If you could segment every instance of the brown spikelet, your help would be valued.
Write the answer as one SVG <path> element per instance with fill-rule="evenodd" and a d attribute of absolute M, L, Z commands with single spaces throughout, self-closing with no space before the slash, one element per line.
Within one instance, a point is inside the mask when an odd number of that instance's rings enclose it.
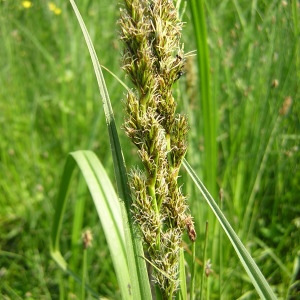
<path fill-rule="evenodd" d="M 289 111 L 292 104 L 292 98 L 289 96 L 285 98 L 282 106 L 280 109 L 279 114 L 282 116 L 288 115 L 287 114 Z"/>

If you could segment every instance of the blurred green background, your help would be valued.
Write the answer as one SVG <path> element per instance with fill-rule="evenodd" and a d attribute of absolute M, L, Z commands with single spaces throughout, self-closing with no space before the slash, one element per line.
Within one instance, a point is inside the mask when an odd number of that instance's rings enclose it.
<path fill-rule="evenodd" d="M 88 52 L 79 26 L 68 1 L 36 1 L 0 0 L 0 209 L 0 299 L 76 299 L 78 284 L 62 273 L 51 260 L 49 254 L 49 240 L 56 196 L 65 159 L 69 152 L 81 149 L 89 149 L 96 152 L 113 182 L 114 179 L 112 161 L 101 100 Z M 223 209 L 224 213 L 247 247 L 280 299 L 299 299 L 300 283 L 289 291 L 289 287 L 300 278 L 299 266 L 294 268 L 295 263 L 300 264 L 300 201 L 299 136 L 300 123 L 299 92 L 300 66 L 299 43 L 299 1 L 217 1 L 206 3 L 208 39 L 210 53 L 212 98 L 217 107 L 217 160 L 218 164 L 216 188 L 221 193 L 213 195 Z M 197 255 L 199 263 L 197 271 L 201 274 L 205 223 L 209 219 L 208 251 L 207 258 L 211 258 L 213 273 L 205 282 L 206 299 L 238 299 L 257 299 L 257 295 L 228 242 L 210 212 L 207 206 L 183 171 L 182 176 L 183 188 L 187 191 L 198 234 Z M 81 243 L 70 246 L 72 227 L 73 208 L 80 200 L 85 202 L 84 227 L 93 229 L 94 241 L 89 256 L 89 283 L 103 297 L 119 299 L 118 288 L 110 258 L 96 213 L 84 184 L 79 176 L 75 176 L 68 211 L 64 224 L 62 246 L 67 258 L 75 251 L 81 251 Z M 118 1 L 98 0 L 82 0 L 77 3 L 95 46 L 101 64 L 128 83 L 120 67 L 122 48 L 119 38 L 117 22 L 120 6 Z M 202 178 L 205 164 L 205 150 L 203 146 L 203 128 L 195 57 L 187 57 L 185 74 L 174 87 L 174 94 L 178 101 L 178 111 L 188 114 L 190 123 L 189 146 L 187 159 Z M 124 119 L 123 101 L 126 91 L 112 75 L 104 71 L 105 77 L 113 108 L 128 169 L 138 163 L 136 152 L 121 129 Z M 196 50 L 188 5 L 182 18 L 185 22 L 183 37 L 186 52 Z M 187 240 L 186 250 L 188 262 L 190 245 Z M 80 261 L 76 267 L 80 270 Z"/>

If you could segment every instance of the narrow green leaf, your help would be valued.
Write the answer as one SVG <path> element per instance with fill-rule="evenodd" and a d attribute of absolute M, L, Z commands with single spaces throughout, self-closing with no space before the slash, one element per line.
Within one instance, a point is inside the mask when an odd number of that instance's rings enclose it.
<path fill-rule="evenodd" d="M 51 254 L 62 269 L 66 270 L 67 263 L 63 259 L 59 250 L 59 239 L 62 225 L 63 217 L 66 207 L 67 201 L 65 200 L 68 192 L 72 174 L 75 167 L 75 163 L 73 159 L 67 159 L 65 164 L 62 178 L 60 184 L 59 192 L 58 194 L 55 212 L 52 228 L 51 243 Z"/>
<path fill-rule="evenodd" d="M 74 1 L 70 0 L 72 6 L 81 28 L 87 44 L 90 53 L 102 100 L 103 107 L 106 119 L 114 165 L 114 169 L 117 185 L 119 197 L 124 201 L 121 205 L 123 220 L 123 224 L 125 232 L 125 238 L 128 264 L 131 281 L 131 288 L 134 299 L 151 299 L 151 291 L 145 261 L 141 258 L 144 256 L 142 244 L 140 239 L 137 235 L 135 231 L 132 219 L 130 217 L 131 198 L 129 189 L 126 169 L 122 152 L 114 119 L 113 112 L 105 82 L 98 59 L 91 40 L 83 20 Z"/>
<path fill-rule="evenodd" d="M 67 268 L 67 264 L 62 255 L 59 248 L 59 239 L 61 231 L 61 226 L 67 202 L 67 192 L 71 182 L 72 174 L 76 166 L 78 166 L 87 184 L 96 208 L 103 228 L 111 255 L 123 299 L 132 299 L 131 292 L 128 288 L 130 281 L 129 273 L 127 263 L 127 256 L 125 248 L 124 234 L 123 229 L 121 211 L 119 204 L 118 198 L 108 177 L 102 165 L 94 153 L 90 151 L 78 151 L 69 154 L 65 167 L 61 183 L 55 214 L 55 221 L 53 225 L 51 244 L 51 254 L 53 258 L 64 271 L 72 272 Z"/>
<path fill-rule="evenodd" d="M 276 297 L 265 278 L 258 267 L 253 259 L 233 229 L 220 209 L 212 197 L 194 171 L 185 159 L 183 163 L 188 173 L 207 202 L 220 223 L 234 248 L 241 262 L 249 276 L 252 282 L 258 293 L 262 299 L 276 299 Z"/>
<path fill-rule="evenodd" d="M 195 290 L 196 272 L 196 242 L 192 243 L 192 257 L 191 274 L 190 291 L 190 298 L 191 300 L 195 299 Z"/>
<path fill-rule="evenodd" d="M 204 9 L 204 0 L 190 0 L 189 3 L 192 19 L 197 50 L 197 65 L 199 72 L 199 81 L 198 85 L 200 94 L 201 108 L 201 117 L 198 119 L 203 122 L 204 144 L 204 152 L 205 158 L 202 160 L 205 162 L 204 169 L 204 177 L 207 183 L 207 186 L 214 196 L 216 195 L 216 185 L 217 159 L 217 121 L 216 100 L 211 95 L 211 83 L 209 51 L 207 37 L 206 23 Z"/>
<path fill-rule="evenodd" d="M 176 299 L 181 300 L 186 300 L 187 298 L 187 289 L 186 280 L 185 263 L 184 250 L 182 247 L 180 250 L 180 258 L 179 269 L 179 273 L 180 287 L 179 291 L 176 295 Z"/>

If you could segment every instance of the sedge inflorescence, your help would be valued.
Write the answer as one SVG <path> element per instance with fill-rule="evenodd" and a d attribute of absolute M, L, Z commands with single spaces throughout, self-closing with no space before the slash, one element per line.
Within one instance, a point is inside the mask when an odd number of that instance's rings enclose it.
<path fill-rule="evenodd" d="M 133 169 L 130 178 L 130 184 L 133 200 L 132 212 L 134 220 L 139 226 L 150 263 L 154 267 L 153 275 L 154 281 L 160 288 L 165 298 L 171 298 L 178 287 L 179 250 L 182 245 L 182 238 L 185 228 L 191 240 L 195 241 L 196 235 L 192 218 L 188 212 L 187 202 L 178 183 L 179 170 L 187 149 L 187 138 L 188 126 L 187 117 L 176 113 L 176 103 L 172 93 L 172 86 L 183 73 L 184 61 L 183 47 L 180 43 L 182 24 L 172 0 L 125 0 L 120 19 L 121 37 L 125 45 L 123 57 L 123 68 L 136 88 L 128 92 L 126 102 L 126 109 L 127 117 L 124 126 L 127 135 L 138 148 L 138 152 L 144 166 L 144 170 Z"/>

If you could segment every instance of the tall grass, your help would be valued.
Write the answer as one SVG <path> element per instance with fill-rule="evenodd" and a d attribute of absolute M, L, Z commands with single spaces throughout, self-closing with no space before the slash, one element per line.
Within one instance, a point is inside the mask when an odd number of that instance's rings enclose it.
<path fill-rule="evenodd" d="M 76 20 L 68 3 L 62 1 L 55 4 L 63 9 L 61 15 L 52 14 L 46 3 L 36 3 L 29 9 L 22 8 L 21 2 L 2 1 L 0 11 L 1 33 L 2 42 L 0 46 L 1 87 L 0 91 L 1 153 L 1 197 L 0 263 L 1 267 L 0 293 L 2 297 L 19 298 L 67 298 L 71 293 L 80 295 L 80 285 L 73 283 L 66 285 L 65 278 L 49 258 L 47 247 L 53 213 L 53 204 L 66 154 L 77 149 L 94 149 L 113 180 L 112 161 L 106 136 L 104 115 L 99 105 L 99 98 L 91 64 Z M 217 129 L 218 161 L 217 184 L 222 189 L 220 205 L 231 224 L 238 233 L 279 297 L 297 296 L 296 282 L 298 269 L 293 267 L 297 260 L 299 229 L 297 188 L 299 184 L 299 133 L 299 102 L 297 98 L 299 75 L 298 6 L 295 0 L 292 5 L 275 2 L 207 2 L 205 7 L 210 55 L 212 97 L 217 104 Z M 203 284 L 207 298 L 236 298 L 242 296 L 257 297 L 221 231 L 209 222 L 206 255 L 212 261 L 212 271 Z M 82 226 L 91 228 L 94 234 L 93 248 L 88 249 L 89 283 L 100 295 L 118 299 L 117 285 L 105 241 L 93 207 L 89 201 L 81 202 L 89 197 L 85 189 L 73 187 L 70 192 L 71 203 L 76 198 L 83 206 Z M 117 37 L 115 22 L 118 13 L 114 4 L 104 1 L 80 1 L 80 8 L 102 63 L 120 76 Z M 188 112 L 191 126 L 188 160 L 192 160 L 198 174 L 203 174 L 203 150 L 203 133 L 198 125 L 202 122 L 197 90 L 193 90 L 194 97 L 188 99 L 189 92 L 184 91 L 186 85 L 193 88 L 193 82 L 186 82 L 193 66 L 178 83 L 183 110 Z M 209 210 L 183 172 L 184 186 L 188 191 L 198 233 L 198 240 L 204 243 L 205 224 Z M 107 86 L 119 129 L 123 121 L 121 100 L 124 92 L 116 80 L 105 73 Z M 67 258 L 78 249 L 80 258 L 81 251 L 79 237 L 70 238 L 73 212 L 68 209 L 64 221 L 62 248 L 67 251 Z M 194 50 L 189 9 L 186 10 L 185 51 Z M 196 248 L 196 274 L 201 274 L 203 262 L 202 244 Z M 285 99 L 289 96 L 293 99 L 290 109 L 286 114 L 278 115 Z M 136 164 L 129 146 L 124 146 L 124 154 L 127 164 Z M 195 277 L 195 290 L 199 292 L 200 276 Z M 75 269 L 80 275 L 80 264 L 74 262 Z M 125 139 L 120 132 L 121 144 L 126 145 Z M 190 253 L 190 245 L 186 244 L 186 254 Z"/>

